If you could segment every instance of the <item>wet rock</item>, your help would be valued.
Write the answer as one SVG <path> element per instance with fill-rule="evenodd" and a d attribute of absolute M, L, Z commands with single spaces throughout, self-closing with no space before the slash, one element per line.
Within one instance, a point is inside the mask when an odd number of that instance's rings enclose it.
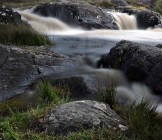
<path fill-rule="evenodd" d="M 20 24 L 24 23 L 21 19 L 21 17 L 19 13 L 13 11 L 12 9 L 5 6 L 0 6 L 0 23 L 3 24 L 1 23 L 6 24 Z"/>
<path fill-rule="evenodd" d="M 155 27 L 160 27 L 160 29 L 162 25 L 161 20 L 162 22 L 162 18 L 160 14 L 160 13 L 155 12 L 147 10 L 148 11 L 142 11 L 135 9 L 133 9 L 129 7 L 119 7 L 118 10 L 123 13 L 126 13 L 130 15 L 135 15 L 137 20 L 137 25 L 139 29 L 146 29 L 150 27 L 154 28 Z"/>
<path fill-rule="evenodd" d="M 70 76 L 61 78 L 53 79 L 53 80 L 51 79 L 53 85 L 58 86 L 64 86 L 68 88 L 70 92 L 70 98 L 77 100 L 90 99 L 95 99 L 95 89 L 89 84 L 91 84 L 89 80 L 88 82 L 88 78 L 91 78 L 86 75 L 73 75 L 75 76 Z"/>
<path fill-rule="evenodd" d="M 138 28 L 142 29 L 146 29 L 150 27 L 155 27 L 157 25 L 161 24 L 161 15 L 158 13 L 157 13 L 150 11 L 142 11 L 138 13 L 137 16 L 137 20 Z"/>
<path fill-rule="evenodd" d="M 110 109 L 109 105 L 102 103 L 94 101 L 86 100 L 82 100 L 84 101 L 79 101 L 71 102 L 58 106 L 57 107 L 52 109 L 44 116 L 39 120 L 39 125 L 42 130 L 43 127 L 43 130 L 50 134 L 55 134 L 60 133 L 62 134 L 70 132 L 74 132 L 79 130 L 95 128 L 109 128 L 113 129 L 124 130 L 123 131 L 128 129 L 125 125 L 124 121 L 111 109 Z"/>
<path fill-rule="evenodd" d="M 75 2 L 64 1 L 60 2 L 56 2 L 43 4 L 36 7 L 33 11 L 35 13 L 46 17 L 50 16 L 51 17 L 55 17 L 59 19 L 72 26 L 83 27 L 81 28 L 91 29 L 95 28 L 98 29 L 102 28 L 113 29 L 118 29 L 117 25 L 114 23 L 112 17 L 110 16 L 107 17 L 101 10 L 96 7 L 89 4 L 85 2 Z"/>
<path fill-rule="evenodd" d="M 162 44 L 159 44 L 154 47 L 161 48 L 162 48 Z"/>
<path fill-rule="evenodd" d="M 123 13 L 126 13 L 130 15 L 137 15 L 140 11 L 139 10 L 128 7 L 119 7 L 118 10 Z"/>
<path fill-rule="evenodd" d="M 24 93 L 25 90 L 29 88 L 31 83 L 38 78 L 42 77 L 47 74 L 53 71 L 54 71 L 52 66 L 56 65 L 56 64 L 61 58 L 53 53 L 49 52 L 46 50 L 40 47 L 35 47 L 35 49 L 29 49 L 29 46 L 27 49 L 23 49 L 12 46 L 12 47 L 1 45 L 0 46 L 0 92 L 0 100 L 3 100 L 9 98 L 18 94 Z"/>
<path fill-rule="evenodd" d="M 128 84 L 128 83 L 124 76 L 120 71 L 113 69 L 95 69 L 91 67 L 86 68 L 85 66 L 83 71 L 82 69 L 81 71 L 83 72 L 79 74 L 79 70 L 78 68 L 77 75 L 75 75 L 72 73 L 68 76 L 67 76 L 68 74 L 66 70 L 66 76 L 64 76 L 56 78 L 56 76 L 53 76 L 57 73 L 56 72 L 51 76 L 48 77 L 54 77 L 49 79 L 51 81 L 53 85 L 58 86 L 64 86 L 68 88 L 70 92 L 70 97 L 75 100 L 95 100 L 97 96 L 96 95 L 99 89 L 107 87 L 113 88 L 112 87 L 114 84 L 114 88 L 118 86 L 127 86 Z M 117 96 L 118 99 L 118 94 L 116 94 Z M 73 72 L 75 71 L 73 70 L 72 70 Z"/>
<path fill-rule="evenodd" d="M 118 43 L 117 43 L 115 47 L 112 48 L 110 52 L 107 56 L 107 62 L 105 58 L 104 61 L 106 61 L 106 63 L 105 67 L 110 67 L 122 70 L 127 76 L 130 80 L 135 81 L 139 81 L 144 83 L 150 87 L 156 94 L 161 94 L 162 92 L 162 72 L 161 74 L 162 66 L 162 50 L 159 48 L 137 43 L 135 43 L 128 41 L 122 41 Z"/>

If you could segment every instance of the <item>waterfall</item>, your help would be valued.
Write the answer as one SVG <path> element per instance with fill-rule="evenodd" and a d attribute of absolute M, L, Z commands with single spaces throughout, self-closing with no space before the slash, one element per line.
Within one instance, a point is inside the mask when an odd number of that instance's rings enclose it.
<path fill-rule="evenodd" d="M 63 31 L 70 30 L 70 28 L 67 24 L 63 22 L 58 19 L 51 17 L 44 17 L 34 14 L 33 14 L 28 11 L 18 11 L 20 15 L 21 15 L 23 20 L 27 21 L 31 26 L 34 29 L 38 32 L 42 34 L 46 34 L 53 31 Z"/>
<path fill-rule="evenodd" d="M 129 15 L 126 13 L 121 13 L 111 12 L 111 13 L 109 11 L 109 14 L 111 14 L 113 18 L 114 18 L 114 22 L 116 23 L 120 30 L 134 30 L 138 29 L 137 25 L 137 21 L 135 16 L 133 15 Z"/>

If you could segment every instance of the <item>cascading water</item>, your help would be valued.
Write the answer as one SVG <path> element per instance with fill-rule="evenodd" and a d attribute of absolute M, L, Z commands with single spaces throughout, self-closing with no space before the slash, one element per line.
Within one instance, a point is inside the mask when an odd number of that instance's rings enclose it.
<path fill-rule="evenodd" d="M 19 11 L 19 12 L 25 21 L 27 21 L 31 26 L 31 27 L 40 33 L 44 33 L 42 34 L 50 32 L 51 30 L 54 31 L 65 31 L 70 29 L 70 27 L 64 23 L 59 20 L 55 18 L 48 17 L 44 18 L 46 17 L 42 17 L 31 13 L 29 11 L 25 11 L 23 12 Z"/>
<path fill-rule="evenodd" d="M 114 19 L 115 24 L 116 23 L 120 30 L 137 30 L 138 29 L 137 24 L 136 17 L 133 15 L 128 15 L 127 13 L 123 13 L 111 12 L 112 13 L 108 12 L 106 13 L 111 14 Z"/>
<path fill-rule="evenodd" d="M 52 50 L 58 53 L 66 55 L 77 55 L 77 54 L 85 56 L 86 55 L 93 56 L 94 59 L 104 53 L 107 53 L 111 47 L 115 46 L 115 43 L 123 39 L 128 40 L 134 41 L 154 46 L 154 45 L 162 43 L 162 29 L 152 30 L 153 29 L 145 30 L 138 30 L 137 25 L 136 17 L 123 13 L 108 12 L 107 14 L 111 14 L 114 19 L 114 21 L 118 26 L 120 30 L 108 30 L 104 29 L 100 30 L 93 30 L 89 31 L 80 29 L 74 29 L 61 21 L 55 18 L 49 17 L 42 17 L 38 15 L 33 14 L 29 11 L 17 11 L 22 15 L 23 19 L 27 21 L 31 26 L 34 29 L 38 32 L 42 34 L 50 35 L 50 38 L 54 39 L 55 46 Z M 153 97 L 149 90 L 145 90 L 139 85 L 132 84 L 134 85 L 124 85 L 116 87 L 116 90 L 120 97 L 122 95 L 126 97 L 127 96 L 130 101 L 133 101 L 139 99 L 140 102 L 142 98 Z M 113 77 L 113 80 L 122 80 L 116 76 L 112 76 L 113 70 L 109 70 L 87 69 L 86 71 L 94 74 L 101 78 L 102 77 L 106 78 Z M 159 105 L 159 111 L 162 112 L 161 107 Z M 95 47 L 97 46 L 103 46 L 101 47 Z M 154 101 L 157 102 L 156 98 Z"/>
<path fill-rule="evenodd" d="M 69 26 L 65 23 L 61 21 L 58 19 L 50 17 L 44 17 L 31 13 L 31 11 L 18 11 L 22 16 L 24 20 L 26 20 L 33 28 L 33 29 L 42 34 L 51 35 L 62 35 L 71 36 L 75 35 L 75 37 L 82 37 L 99 39 L 103 39 L 115 42 L 117 42 L 124 39 L 141 43 L 143 43 L 154 46 L 154 45 L 162 43 L 162 38 L 161 40 L 162 33 L 162 29 L 155 29 L 141 30 L 137 30 L 137 25 L 135 16 L 131 16 L 127 14 L 123 13 L 119 13 L 111 12 L 111 14 L 114 18 L 115 23 L 118 25 L 121 30 L 109 30 L 105 29 L 99 30 L 93 30 L 89 31 L 80 29 L 73 28 Z"/>

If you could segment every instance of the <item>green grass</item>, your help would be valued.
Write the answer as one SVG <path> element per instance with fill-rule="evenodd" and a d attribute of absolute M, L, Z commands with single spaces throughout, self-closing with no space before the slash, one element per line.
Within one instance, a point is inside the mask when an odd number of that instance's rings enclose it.
<path fill-rule="evenodd" d="M 116 93 L 115 92 L 115 87 L 111 86 L 103 88 L 104 89 L 100 88 L 98 97 L 99 101 L 105 102 L 110 104 L 115 111 L 124 119 L 129 129 L 130 130 L 124 131 L 101 128 L 96 129 L 84 130 L 77 132 L 72 132 L 65 135 L 49 135 L 44 131 L 39 131 L 36 129 L 40 127 L 38 123 L 39 118 L 43 115 L 50 109 L 60 104 L 64 103 L 68 101 L 69 92 L 67 88 L 64 89 L 62 86 L 57 87 L 53 87 L 49 81 L 45 79 L 41 81 L 38 87 L 39 94 L 37 94 L 38 104 L 36 107 L 25 110 L 20 110 L 17 108 L 8 108 L 8 113 L 0 116 L 0 138 L 7 140 L 66 140 L 130 140 L 128 139 L 135 140 L 162 140 L 162 116 L 156 113 L 156 107 L 154 107 L 147 101 L 143 101 L 136 105 L 134 104 L 128 107 L 123 107 L 125 106 L 118 105 L 114 97 Z M 6 115 L 6 117 L 3 116 Z"/>
<path fill-rule="evenodd" d="M 146 8 L 150 8 L 149 5 L 145 4 L 141 2 L 142 3 L 138 2 L 134 1 L 136 0 L 126 0 L 128 4 L 137 8 L 140 7 Z"/>
<path fill-rule="evenodd" d="M 57 104 L 61 102 L 68 102 L 69 100 L 69 92 L 68 88 L 67 88 L 64 86 L 56 87 L 54 88 L 50 82 L 49 80 L 45 79 L 41 81 L 39 85 L 38 93 L 41 101 L 46 102 L 53 102 Z"/>
<path fill-rule="evenodd" d="M 43 3 L 47 2 L 51 2 L 53 0 L 0 0 L 0 4 L 3 5 L 1 4 L 5 4 L 5 5 L 13 8 L 14 7 L 21 7 L 28 6 L 32 6 Z"/>
<path fill-rule="evenodd" d="M 149 101 L 142 101 L 141 103 L 135 106 L 136 105 L 132 105 L 129 110 L 125 117 L 126 121 L 127 120 L 130 130 L 131 128 L 132 134 L 133 136 L 143 140 L 146 139 L 154 140 L 158 140 L 162 139 L 162 128 L 161 123 L 162 119 L 160 115 L 156 112 L 156 107 L 153 107 L 150 103 L 149 105 Z"/>
<path fill-rule="evenodd" d="M 125 107 L 118 104 L 116 99 L 115 98 L 116 93 L 115 91 L 115 87 L 113 86 L 110 86 L 106 87 L 101 87 L 98 89 L 97 96 L 97 100 L 106 103 L 108 103 L 112 109 L 116 110 L 124 120 L 126 120 L 128 127 L 129 127 L 130 135 L 129 137 L 134 139 L 143 140 L 161 140 L 162 138 L 162 116 L 157 113 L 156 110 L 156 106 L 151 104 L 150 101 L 146 101 L 142 100 L 141 103 L 140 103 L 136 105 L 135 102 L 130 106 Z"/>
<path fill-rule="evenodd" d="M 110 1 L 106 2 L 108 1 L 103 1 L 98 4 L 103 8 L 115 8 L 117 6 L 114 4 Z"/>
<path fill-rule="evenodd" d="M 50 42 L 46 36 L 41 35 L 34 31 L 31 27 L 25 25 L 21 25 L 5 24 L 0 24 L 0 43 L 6 45 L 19 45 L 34 46 L 38 46 L 48 44 L 50 44 Z"/>
<path fill-rule="evenodd" d="M 161 9 L 162 5 L 162 0 L 156 0 L 153 7 L 153 10 L 160 13 L 161 15 L 162 13 L 162 7 Z"/>
<path fill-rule="evenodd" d="M 110 105 L 110 109 L 111 107 L 113 109 L 116 105 L 117 102 L 115 98 L 116 94 L 115 89 L 115 87 L 111 85 L 110 86 L 98 87 L 98 89 L 96 95 L 96 100 L 102 102 L 106 103 Z"/>

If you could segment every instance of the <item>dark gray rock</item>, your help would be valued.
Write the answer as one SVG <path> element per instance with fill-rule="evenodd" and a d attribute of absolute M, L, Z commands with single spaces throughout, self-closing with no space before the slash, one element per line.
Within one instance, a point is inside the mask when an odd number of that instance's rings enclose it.
<path fill-rule="evenodd" d="M 118 6 L 128 6 L 129 4 L 124 0 L 111 0 L 112 3 Z"/>
<path fill-rule="evenodd" d="M 130 7 L 121 7 L 117 8 L 120 12 L 129 14 L 130 15 L 137 15 L 140 11 L 136 9 L 134 9 Z"/>
<path fill-rule="evenodd" d="M 82 100 L 84 101 L 79 101 L 71 102 L 58 106 L 57 107 L 50 110 L 46 115 L 41 118 L 40 117 L 39 124 L 40 128 L 44 131 L 50 134 L 55 134 L 59 133 L 63 134 L 65 133 L 72 132 L 85 129 L 98 128 L 109 128 L 122 130 L 124 131 L 128 129 L 125 125 L 124 121 L 111 109 L 110 109 L 109 105 L 102 103 L 94 101 L 86 100 Z"/>
<path fill-rule="evenodd" d="M 162 48 L 162 44 L 159 44 L 154 47 L 161 48 Z"/>
<path fill-rule="evenodd" d="M 70 98 L 77 100 L 90 99 L 95 99 L 95 89 L 89 85 L 91 84 L 89 80 L 88 82 L 88 78 L 91 78 L 86 75 L 77 75 L 75 76 L 71 75 L 71 76 L 60 78 L 55 79 L 51 79 L 52 84 L 56 86 L 64 86 L 68 88 L 70 92 Z M 93 86 L 95 86 L 94 84 Z"/>
<path fill-rule="evenodd" d="M 161 24 L 161 15 L 158 13 L 157 13 L 150 11 L 142 11 L 138 13 L 137 16 L 137 20 L 138 28 L 142 29 L 146 29 L 150 27 L 155 27 L 157 25 Z"/>
<path fill-rule="evenodd" d="M 145 11 L 141 11 L 136 9 L 133 9 L 129 7 L 119 7 L 118 10 L 123 13 L 126 13 L 130 15 L 135 15 L 137 20 L 137 25 L 139 29 L 146 29 L 150 27 L 154 28 L 155 27 L 160 27 L 160 29 L 162 25 L 161 20 L 162 22 L 162 18 L 160 14 L 161 13 L 154 12 L 149 10 Z"/>
<path fill-rule="evenodd" d="M 48 51 L 44 49 L 39 47 L 35 47 L 35 49 L 25 49 L 18 48 L 11 46 L 13 47 L 11 47 L 0 45 L 0 95 L 0 100 L 3 100 L 16 95 L 22 93 L 28 88 L 29 88 L 33 81 L 44 76 L 45 75 L 55 70 L 51 67 L 55 65 L 61 58 L 53 53 L 49 52 Z"/>
<path fill-rule="evenodd" d="M 1 23 L 6 24 L 20 24 L 24 23 L 21 19 L 21 15 L 18 13 L 13 11 L 12 9 L 5 6 L 0 6 L 0 23 L 3 24 Z"/>
<path fill-rule="evenodd" d="M 118 29 L 117 25 L 114 23 L 112 17 L 110 16 L 107 17 L 101 10 L 96 7 L 89 4 L 85 2 L 72 2 L 65 1 L 61 2 L 56 2 L 43 4 L 35 7 L 33 11 L 35 13 L 46 17 L 50 16 L 51 17 L 55 17 L 63 21 L 72 26 L 83 27 L 81 28 L 91 29 L 96 28 L 98 29 L 103 28 L 114 29 Z"/>
<path fill-rule="evenodd" d="M 122 70 L 127 76 L 130 80 L 135 81 L 139 81 L 144 83 L 150 87 L 156 94 L 161 94 L 162 92 L 162 51 L 160 48 L 156 47 L 152 47 L 150 46 L 137 43 L 135 43 L 128 41 L 122 41 L 118 43 L 117 43 L 115 47 L 113 47 L 108 55 L 106 55 L 103 61 L 105 62 L 101 64 L 104 66 L 102 67 L 110 67 Z M 107 60 L 106 58 L 107 56 Z"/>

